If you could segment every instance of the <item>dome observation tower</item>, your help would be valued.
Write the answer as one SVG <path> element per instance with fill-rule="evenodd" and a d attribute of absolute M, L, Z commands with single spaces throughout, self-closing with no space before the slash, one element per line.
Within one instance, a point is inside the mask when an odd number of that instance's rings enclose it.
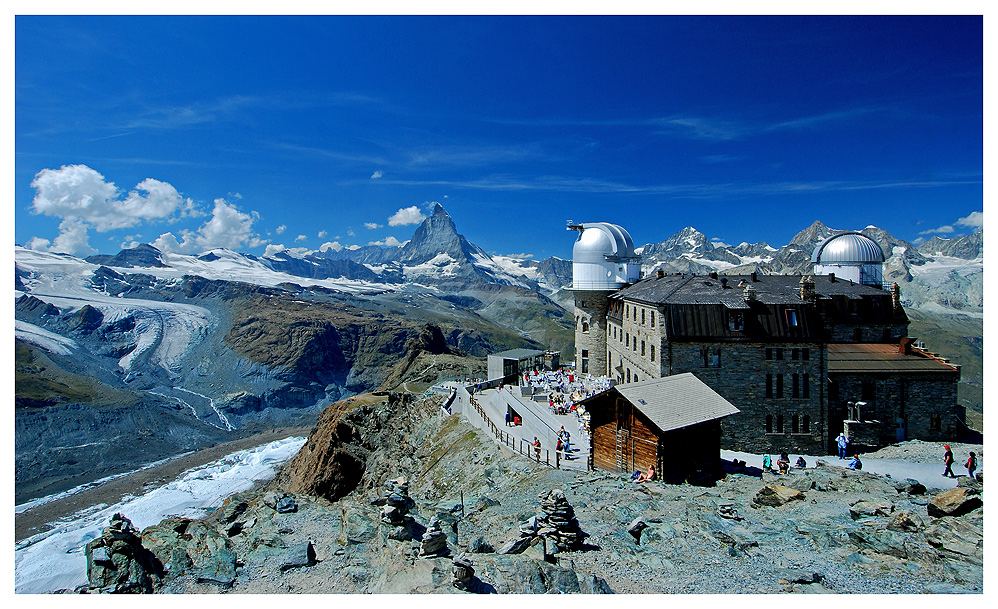
<path fill-rule="evenodd" d="M 633 242 L 627 231 L 618 225 L 601 222 L 569 225 L 567 229 L 578 231 L 579 235 L 573 247 L 573 277 L 572 290 L 575 295 L 576 371 L 604 376 L 608 373 L 607 368 L 606 320 L 610 295 L 619 289 L 638 280 L 641 272 L 640 259 L 634 252 Z"/>
<path fill-rule="evenodd" d="M 811 258 L 815 275 L 826 275 L 834 273 L 836 277 L 857 283 L 882 288 L 884 255 L 882 248 L 873 240 L 858 232 L 846 232 L 829 237 L 816 247 Z"/>

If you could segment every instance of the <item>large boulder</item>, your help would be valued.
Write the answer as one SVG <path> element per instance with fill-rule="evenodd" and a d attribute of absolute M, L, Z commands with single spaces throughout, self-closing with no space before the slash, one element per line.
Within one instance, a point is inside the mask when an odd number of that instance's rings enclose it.
<path fill-rule="evenodd" d="M 761 488 L 753 499 L 754 504 L 764 506 L 779 507 L 791 501 L 799 500 L 803 500 L 805 497 L 804 493 L 792 488 L 786 486 L 773 484 L 768 484 Z"/>
<path fill-rule="evenodd" d="M 983 502 L 977 490 L 969 488 L 955 488 L 943 492 L 934 497 L 927 507 L 928 515 L 934 517 L 945 517 L 960 516 L 968 513 L 983 506 Z"/>

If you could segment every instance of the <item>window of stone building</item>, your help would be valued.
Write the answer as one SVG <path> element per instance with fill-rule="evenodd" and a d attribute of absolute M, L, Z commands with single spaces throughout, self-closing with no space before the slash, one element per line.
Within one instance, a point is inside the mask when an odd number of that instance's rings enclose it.
<path fill-rule="evenodd" d="M 585 333 L 589 333 L 590 329 L 590 327 L 589 320 L 583 318 L 582 323 L 582 332 Z"/>
<path fill-rule="evenodd" d="M 766 397 L 771 398 L 774 396 L 773 391 L 773 374 L 766 374 Z"/>
<path fill-rule="evenodd" d="M 792 375 L 792 379 L 791 398 L 799 398 L 799 374 L 795 373 Z"/>
<path fill-rule="evenodd" d="M 830 404 L 835 403 L 839 401 L 839 386 L 838 382 L 834 381 L 830 381 L 828 385 L 828 398 Z"/>
<path fill-rule="evenodd" d="M 784 359 L 784 350 L 781 348 L 777 348 L 776 351 L 776 360 L 781 361 Z"/>
<path fill-rule="evenodd" d="M 784 433 L 784 422 L 783 415 L 779 414 L 776 418 L 776 433 Z"/>
<path fill-rule="evenodd" d="M 773 358 L 773 349 L 771 348 L 766 348 L 765 351 L 765 359 L 768 360 L 772 360 Z"/>
<path fill-rule="evenodd" d="M 653 329 L 655 326 L 655 322 L 656 314 L 655 310 L 650 313 L 650 325 Z"/>
<path fill-rule="evenodd" d="M 808 348 L 804 348 L 801 350 L 802 360 L 807 361 L 809 361 L 810 357 L 810 349 Z"/>
<path fill-rule="evenodd" d="M 719 348 L 714 349 L 712 354 L 711 363 L 712 367 L 721 367 L 721 349 Z"/>
<path fill-rule="evenodd" d="M 870 380 L 862 380 L 861 396 L 861 400 L 871 404 L 874 402 L 876 394 L 876 386 L 874 381 Z"/>
<path fill-rule="evenodd" d="M 783 376 L 785 376 L 781 373 L 776 375 L 776 395 L 775 397 L 779 398 L 783 398 Z"/>
<path fill-rule="evenodd" d="M 624 312 L 624 318 L 627 319 L 629 318 L 629 305 L 626 305 L 625 303 Z"/>
<path fill-rule="evenodd" d="M 892 341 L 890 329 L 885 327 L 883 330 L 882 335 L 882 342 L 887 343 L 893 342 Z"/>
<path fill-rule="evenodd" d="M 941 431 L 942 427 L 941 426 L 941 422 L 942 418 L 938 415 L 930 415 L 930 431 Z"/>
<path fill-rule="evenodd" d="M 653 363 L 655 360 L 655 345 L 650 345 L 650 359 Z"/>
<path fill-rule="evenodd" d="M 635 373 L 633 381 L 635 382 L 635 383 L 639 381 L 638 375 Z"/>
<path fill-rule="evenodd" d="M 626 370 L 626 382 L 629 383 L 631 382 L 631 373 L 628 367 Z"/>
<path fill-rule="evenodd" d="M 803 415 L 802 420 L 802 433 L 810 433 L 810 420 L 808 415 Z"/>
<path fill-rule="evenodd" d="M 863 329 L 858 327 L 853 329 L 853 338 L 854 342 L 862 342 L 863 338 Z"/>
<path fill-rule="evenodd" d="M 641 348 L 640 352 L 641 356 L 644 356 L 645 354 L 645 348 L 646 344 L 645 341 L 641 341 Z"/>
<path fill-rule="evenodd" d="M 625 339 L 624 341 L 625 345 L 629 345 L 630 344 L 630 340 L 629 333 L 625 333 L 624 337 Z"/>
<path fill-rule="evenodd" d="M 802 379 L 802 398 L 809 398 L 809 374 L 804 372 Z"/>
<path fill-rule="evenodd" d="M 581 349 L 581 368 L 582 368 L 581 372 L 585 374 L 589 372 L 589 351 L 586 349 Z"/>
<path fill-rule="evenodd" d="M 744 317 L 743 313 L 739 312 L 729 312 L 729 330 L 734 331 L 740 331 L 744 330 Z"/>
<path fill-rule="evenodd" d="M 633 345 L 632 350 L 636 352 L 637 352 L 638 348 L 638 339 L 636 335 L 633 340 Z"/>
<path fill-rule="evenodd" d="M 788 326 L 793 327 L 798 327 L 798 321 L 797 312 L 794 310 L 785 310 L 785 315 Z"/>
<path fill-rule="evenodd" d="M 773 433 L 773 416 L 771 415 L 766 415 L 766 423 L 765 425 L 766 433 Z"/>
<path fill-rule="evenodd" d="M 710 349 L 705 347 L 700 349 L 703 367 L 721 367 L 721 348 Z"/>
<path fill-rule="evenodd" d="M 643 307 L 641 310 L 641 322 L 640 322 L 643 326 L 645 323 L 645 310 Z"/>
<path fill-rule="evenodd" d="M 793 348 L 791 351 L 791 361 L 795 361 L 799 360 L 800 354 L 800 350 L 797 348 Z"/>

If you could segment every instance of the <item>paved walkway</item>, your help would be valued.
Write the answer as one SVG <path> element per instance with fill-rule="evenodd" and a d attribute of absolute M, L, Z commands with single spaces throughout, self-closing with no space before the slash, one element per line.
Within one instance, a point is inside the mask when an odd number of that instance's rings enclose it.
<path fill-rule="evenodd" d="M 504 389 L 486 389 L 473 395 L 493 426 L 485 425 L 476 412 L 465 412 L 468 420 L 494 437 L 497 429 L 502 437 L 496 440 L 535 460 L 530 447 L 535 437 L 541 441 L 541 461 L 560 468 L 586 471 L 589 458 L 589 437 L 580 437 L 577 418 L 574 414 L 558 415 L 551 413 L 547 403 L 541 403 L 519 396 L 519 387 L 514 386 Z M 557 434 L 562 426 L 570 433 L 570 451 L 556 456 Z M 506 402 L 514 399 L 513 408 L 521 416 L 522 424 L 517 426 L 505 424 Z"/>
<path fill-rule="evenodd" d="M 867 458 L 861 455 L 861 460 L 863 464 L 863 471 L 890 477 L 896 480 L 903 480 L 910 478 L 917 480 L 929 489 L 948 489 L 956 487 L 958 479 L 941 476 L 944 466 L 940 463 L 918 463 L 900 460 Z M 729 461 L 735 458 L 746 461 L 747 465 L 751 467 L 762 467 L 762 455 L 728 450 L 721 450 L 721 458 Z M 847 467 L 850 460 L 844 460 L 832 455 L 818 457 L 806 455 L 789 454 L 791 464 L 795 463 L 798 456 L 804 456 L 808 468 L 814 467 L 816 460 L 820 459 L 831 465 Z M 774 467 L 777 455 L 771 454 Z M 963 470 L 963 477 L 966 477 L 966 470 Z M 954 472 L 958 472 L 959 468 L 954 467 Z"/>

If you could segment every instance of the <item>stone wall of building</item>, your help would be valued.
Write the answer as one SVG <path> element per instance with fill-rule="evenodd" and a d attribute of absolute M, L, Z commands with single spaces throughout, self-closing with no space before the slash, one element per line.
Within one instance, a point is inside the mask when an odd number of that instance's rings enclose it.
<path fill-rule="evenodd" d="M 898 418 L 903 421 L 905 439 L 917 439 L 927 441 L 943 441 L 954 440 L 960 428 L 960 422 L 965 421 L 965 409 L 958 404 L 957 391 L 959 372 L 950 373 L 830 374 L 829 378 L 837 387 L 837 401 L 835 406 L 844 402 L 866 402 L 866 406 L 861 409 L 861 420 L 881 420 L 880 447 L 898 441 Z"/>
<path fill-rule="evenodd" d="M 611 293 L 599 291 L 575 291 L 575 335 L 576 353 L 575 358 L 576 370 L 582 373 L 586 372 L 601 376 L 607 374 L 606 343 L 608 298 Z"/>
<path fill-rule="evenodd" d="M 824 454 L 827 442 L 823 404 L 827 355 L 820 343 L 786 343 L 778 347 L 771 343 L 737 343 L 701 342 L 695 343 L 672 343 L 670 349 L 670 375 L 690 371 L 739 409 L 739 413 L 726 418 L 723 423 L 722 447 L 753 452 L 802 452 L 810 454 Z M 797 386 L 796 395 L 794 389 L 795 374 Z"/>

